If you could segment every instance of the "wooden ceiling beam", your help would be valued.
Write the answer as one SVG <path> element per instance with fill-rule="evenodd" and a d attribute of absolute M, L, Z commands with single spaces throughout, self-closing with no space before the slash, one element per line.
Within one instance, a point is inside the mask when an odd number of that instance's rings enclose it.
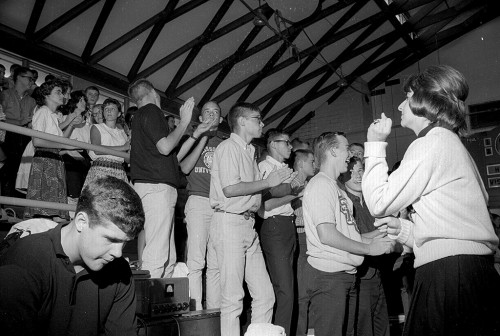
<path fill-rule="evenodd" d="M 299 33 L 304 28 L 330 15 L 338 10 L 338 6 L 335 4 L 323 10 L 319 11 L 315 14 L 293 25 L 288 30 L 290 35 L 296 34 L 298 29 Z M 226 99 L 246 86 L 253 80 L 256 80 L 262 73 L 257 73 L 244 80 L 238 84 L 227 90 L 216 97 L 214 99 L 220 102 Z M 268 39 L 249 49 L 245 52 L 241 59 L 245 59 L 274 44 L 282 41 L 279 36 L 274 35 Z M 194 85 L 218 70 L 224 66 L 227 62 L 231 62 L 231 56 L 203 72 L 203 73 L 192 79 L 193 85 Z M 295 58 L 289 58 L 287 66 L 296 62 Z M 306 57 L 308 53 L 301 52 L 299 57 Z M 276 72 L 273 67 L 271 71 L 266 77 Z"/>
<path fill-rule="evenodd" d="M 359 44 L 360 44 L 373 33 L 376 29 L 382 25 L 384 21 L 380 19 L 380 21 L 375 22 L 371 25 L 361 34 L 334 60 L 330 66 L 330 69 L 326 71 L 325 75 L 306 93 L 306 97 L 312 96 L 316 91 L 320 89 L 329 78 L 336 72 L 337 68 L 337 64 L 341 64 L 340 60 L 345 59 L 352 59 L 349 57 Z M 295 116 L 302 108 L 305 104 L 305 103 L 297 106 L 291 110 L 279 124 L 278 128 L 285 128 L 286 126 Z M 394 41 L 397 38 L 393 37 Z"/>
<path fill-rule="evenodd" d="M 89 38 L 81 56 L 84 63 L 88 62 L 94 48 L 108 18 L 117 0 L 106 0 L 96 22 Z"/>
<path fill-rule="evenodd" d="M 89 60 L 89 64 L 95 64 L 130 41 L 160 21 L 163 20 L 166 13 L 162 11 L 129 31 L 120 37 L 92 55 Z M 166 23 L 167 23 L 175 19 L 208 1 L 209 0 L 192 0 L 183 5 L 182 5 L 171 13 L 170 17 L 167 18 Z"/>
<path fill-rule="evenodd" d="M 201 43 L 193 47 L 190 51 L 180 67 L 174 76 L 174 77 L 165 91 L 166 97 L 176 97 L 175 92 L 178 85 L 193 62 L 196 58 L 201 49 L 205 46 L 206 43 Z M 205 41 L 209 40 L 210 36 L 227 12 L 231 6 L 234 0 L 225 0 L 219 9 L 206 28 L 202 35 L 202 41 Z"/>
<path fill-rule="evenodd" d="M 165 14 L 162 20 L 159 21 L 154 25 L 140 51 L 129 71 L 127 78 L 132 79 L 136 77 L 143 63 L 149 52 L 153 46 L 164 27 L 167 19 L 171 14 L 177 5 L 180 0 L 170 0 L 167 4 L 164 10 Z"/>
<path fill-rule="evenodd" d="M 311 111 L 308 113 L 302 118 L 297 121 L 291 125 L 285 128 L 284 131 L 285 132 L 289 134 L 293 134 L 310 120 L 314 118 L 315 116 L 315 111 Z"/>
<path fill-rule="evenodd" d="M 56 31 L 80 15 L 93 6 L 101 0 L 87 0 L 82 2 L 70 9 L 62 15 L 42 28 L 38 31 L 33 34 L 33 39 L 36 43 L 42 41 Z"/>
<path fill-rule="evenodd" d="M 257 87 L 265 77 L 267 77 L 272 70 L 274 66 L 281 58 L 283 54 L 287 51 L 289 47 L 287 43 L 282 43 L 280 47 L 270 59 L 259 73 L 259 76 L 250 82 L 238 99 L 238 101 L 246 101 L 250 95 Z M 333 35 L 345 22 L 343 20 L 340 25 L 338 21 L 331 29 L 319 40 L 327 38 Z M 334 13 L 339 11 L 351 5 L 347 2 L 338 2 L 330 7 L 336 6 L 334 8 Z M 302 30 L 296 30 L 288 36 L 288 40 L 292 42 L 298 37 Z M 308 62 L 309 56 L 305 61 L 303 61 L 300 67 L 306 62 Z"/>
<path fill-rule="evenodd" d="M 489 3 L 487 2 L 482 9 L 475 13 L 461 24 L 447 29 L 447 30 L 440 32 L 438 31 L 442 28 L 436 27 L 434 33 L 429 37 L 436 36 L 422 41 L 423 48 L 420 53 L 411 55 L 399 61 L 397 60 L 387 66 L 376 76 L 369 82 L 369 88 L 372 90 L 412 64 L 452 41 L 474 29 L 500 15 L 498 11 L 495 10 L 495 4 Z"/>
<path fill-rule="evenodd" d="M 302 74 L 316 58 L 320 53 L 322 49 L 328 45 L 324 42 L 329 40 L 337 31 L 365 6 L 368 0 L 363 0 L 355 3 L 316 43 L 322 47 L 320 47 L 313 45 L 313 50 L 304 61 L 302 61 L 299 67 L 286 81 L 282 86 L 285 89 L 274 95 L 272 97 L 261 111 L 261 114 L 264 118 L 286 92 L 287 88 L 293 84 Z M 351 44 L 344 52 L 349 48 L 354 49 L 355 46 Z M 361 35 L 366 35 L 366 29 Z M 363 41 L 359 41 L 358 44 L 362 42 Z"/>
<path fill-rule="evenodd" d="M 234 66 L 240 59 L 243 54 L 254 40 L 262 29 L 264 26 L 254 26 L 251 31 L 246 37 L 237 50 L 234 54 L 234 62 L 229 63 L 223 67 L 202 98 L 199 103 L 200 107 L 211 98 L 226 77 Z M 270 18 L 272 11 L 267 14 L 263 13 L 267 20 Z"/>
<path fill-rule="evenodd" d="M 237 19 L 223 27 L 213 32 L 210 37 L 209 41 L 203 41 L 202 36 L 199 36 L 194 39 L 153 64 L 137 74 L 136 78 L 140 78 L 147 77 L 160 69 L 185 53 L 198 44 L 208 43 L 216 39 L 229 33 L 254 19 L 254 15 L 250 13 L 246 15 Z M 265 6 L 270 10 L 269 6 Z"/>
<path fill-rule="evenodd" d="M 36 0 L 36 1 L 33 8 L 31 12 L 30 18 L 26 29 L 25 34 L 29 40 L 30 39 L 33 38 L 33 33 L 34 35 L 37 26 L 46 1 L 47 0 Z"/>

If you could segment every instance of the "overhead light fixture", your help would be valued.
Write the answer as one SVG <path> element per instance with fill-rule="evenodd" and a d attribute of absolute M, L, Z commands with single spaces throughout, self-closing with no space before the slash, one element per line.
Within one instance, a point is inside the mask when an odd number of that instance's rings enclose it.
<path fill-rule="evenodd" d="M 342 77 L 342 78 L 339 79 L 337 83 L 338 87 L 347 87 L 348 85 L 348 83 L 346 79 Z"/>
<path fill-rule="evenodd" d="M 267 23 L 261 18 L 265 16 L 264 15 L 262 8 L 258 8 L 256 9 L 255 10 L 255 16 L 253 20 L 253 24 L 256 26 L 260 27 L 265 25 Z"/>

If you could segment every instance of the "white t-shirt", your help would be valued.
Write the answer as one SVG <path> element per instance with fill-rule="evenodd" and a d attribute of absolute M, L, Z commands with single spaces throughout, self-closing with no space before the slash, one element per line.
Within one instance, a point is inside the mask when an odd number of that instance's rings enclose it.
<path fill-rule="evenodd" d="M 337 182 L 325 174 L 321 172 L 312 178 L 306 187 L 303 198 L 303 213 L 307 244 L 308 261 L 311 266 L 319 270 L 326 272 L 339 272 L 344 271 L 348 273 L 356 273 L 356 267 L 363 263 L 364 257 L 347 252 L 321 243 L 317 230 L 318 225 L 324 223 L 331 223 L 326 225 L 335 225 L 337 230 L 345 236 L 356 241 L 361 242 L 361 236 L 359 232 L 353 216 L 353 207 L 351 201 L 345 192 L 338 187 Z"/>

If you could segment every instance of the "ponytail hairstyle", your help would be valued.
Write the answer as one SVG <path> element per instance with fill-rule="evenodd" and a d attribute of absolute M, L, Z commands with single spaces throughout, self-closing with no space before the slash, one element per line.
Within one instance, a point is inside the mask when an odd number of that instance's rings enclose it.
<path fill-rule="evenodd" d="M 412 96 L 409 100 L 409 106 L 413 114 L 417 116 L 424 117 L 438 126 L 446 128 L 463 137 L 466 132 L 466 109 L 465 100 L 468 96 L 469 88 L 464 76 L 460 72 L 449 66 L 443 65 L 429 67 L 421 73 L 410 76 L 406 81 L 403 88 L 406 93 L 413 92 Z"/>

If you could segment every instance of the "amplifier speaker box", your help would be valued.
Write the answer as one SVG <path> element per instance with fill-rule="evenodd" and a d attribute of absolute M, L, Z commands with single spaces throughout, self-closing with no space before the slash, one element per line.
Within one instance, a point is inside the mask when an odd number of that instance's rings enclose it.
<path fill-rule="evenodd" d="M 138 318 L 138 336 L 220 336 L 220 312 L 217 308 L 212 310 L 194 311 L 178 316 L 167 316 L 160 318 L 153 319 L 149 318 Z"/>
<path fill-rule="evenodd" d="M 180 315 L 189 312 L 189 284 L 187 276 L 182 278 L 134 278 L 136 290 L 137 309 L 136 310 L 137 315 L 141 317 L 154 318 L 173 315 Z"/>

